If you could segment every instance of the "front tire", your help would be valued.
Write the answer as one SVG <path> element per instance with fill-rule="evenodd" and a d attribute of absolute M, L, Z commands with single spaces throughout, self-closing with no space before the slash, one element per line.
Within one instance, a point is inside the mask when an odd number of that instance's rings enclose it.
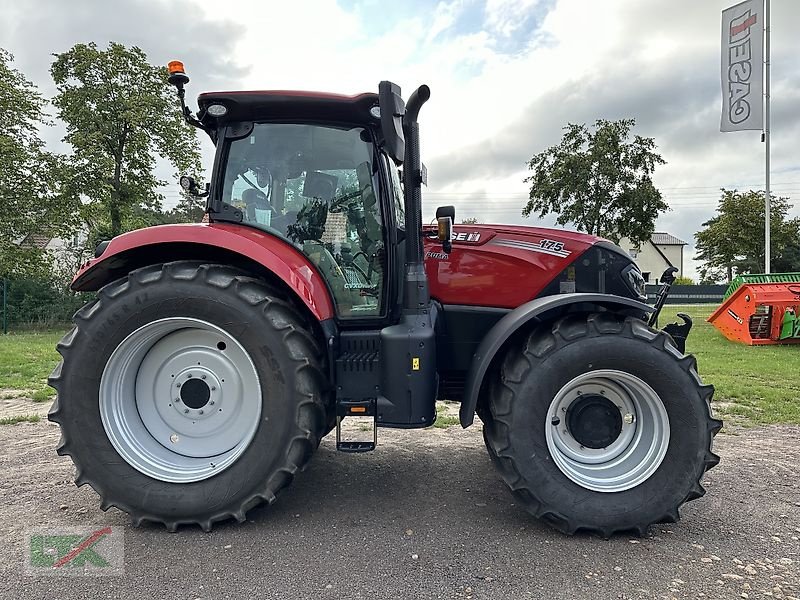
<path fill-rule="evenodd" d="M 307 463 L 325 431 L 327 395 L 323 353 L 300 313 L 267 284 L 226 266 L 184 261 L 142 268 L 100 289 L 97 299 L 75 315 L 75 328 L 57 345 L 63 359 L 49 380 L 58 393 L 48 417 L 63 430 L 57 453 L 70 456 L 77 467 L 76 484 L 89 484 L 101 497 L 102 510 L 114 506 L 130 514 L 135 526 L 146 520 L 160 522 L 173 531 L 181 524 L 197 524 L 209 531 L 213 523 L 231 517 L 243 522 L 246 511 L 262 501 L 273 503 L 277 495 Z"/>
<path fill-rule="evenodd" d="M 714 387 L 701 384 L 693 357 L 680 354 L 667 334 L 650 329 L 642 320 L 606 314 L 572 315 L 536 330 L 508 350 L 489 391 L 484 436 L 488 450 L 503 479 L 529 512 L 568 535 L 584 529 L 605 537 L 631 530 L 643 535 L 653 523 L 678 521 L 680 505 L 705 493 L 700 481 L 705 471 L 720 461 L 712 451 L 712 440 L 723 424 L 711 416 L 710 402 Z"/>

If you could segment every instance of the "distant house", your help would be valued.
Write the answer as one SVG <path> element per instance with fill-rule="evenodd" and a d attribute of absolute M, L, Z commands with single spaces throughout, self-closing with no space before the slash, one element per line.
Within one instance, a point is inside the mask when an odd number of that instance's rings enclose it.
<path fill-rule="evenodd" d="M 636 245 L 624 237 L 620 242 L 620 246 L 629 253 L 641 270 L 647 283 L 657 283 L 663 271 L 670 267 L 675 267 L 679 270 L 676 276 L 683 277 L 683 250 L 687 243 L 668 233 L 662 232 L 655 232 L 649 240 Z"/>
<path fill-rule="evenodd" d="M 74 235 L 71 239 L 66 239 L 58 237 L 52 237 L 44 234 L 32 233 L 16 240 L 15 242 L 18 246 L 28 248 L 35 248 L 53 252 L 57 252 L 66 248 L 77 246 L 84 243 L 87 238 L 85 231 L 81 230 Z"/>

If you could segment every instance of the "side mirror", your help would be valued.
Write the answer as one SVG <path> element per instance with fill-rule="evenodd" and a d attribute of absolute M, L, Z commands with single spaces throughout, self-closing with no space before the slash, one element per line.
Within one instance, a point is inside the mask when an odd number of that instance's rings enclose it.
<path fill-rule="evenodd" d="M 403 130 L 403 116 L 405 112 L 405 104 L 401 96 L 401 87 L 389 81 L 381 81 L 379 85 L 379 102 L 381 129 L 385 142 L 386 151 L 397 164 L 402 163 L 405 158 L 405 140 Z"/>
<path fill-rule="evenodd" d="M 675 267 L 668 267 L 662 274 L 660 279 L 660 283 L 665 284 L 672 285 L 676 279 L 675 274 L 680 270 Z"/>
<path fill-rule="evenodd" d="M 455 217 L 455 208 L 452 206 L 446 206 L 442 207 L 438 207 L 436 212 L 437 226 L 437 239 L 442 244 L 444 252 L 449 254 L 452 250 L 452 242 L 454 238 L 453 231 L 453 225 Z"/>
<path fill-rule="evenodd" d="M 193 177 L 189 176 L 181 176 L 179 182 L 181 187 L 189 194 L 195 197 L 204 197 L 208 195 L 209 191 L 208 185 L 207 184 L 205 192 L 200 192 L 199 186 Z"/>

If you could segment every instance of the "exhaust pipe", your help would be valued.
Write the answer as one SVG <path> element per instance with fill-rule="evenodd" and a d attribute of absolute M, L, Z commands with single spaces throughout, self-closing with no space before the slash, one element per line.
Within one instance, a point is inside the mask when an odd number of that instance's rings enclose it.
<path fill-rule="evenodd" d="M 410 95 L 403 116 L 403 130 L 406 143 L 405 161 L 403 170 L 406 231 L 406 267 L 404 291 L 404 306 L 405 311 L 422 312 L 427 311 L 430 301 L 430 297 L 427 278 L 424 268 L 422 234 L 422 193 L 421 189 L 423 178 L 420 149 L 418 117 L 421 107 L 430 97 L 430 88 L 426 85 L 422 85 Z"/>

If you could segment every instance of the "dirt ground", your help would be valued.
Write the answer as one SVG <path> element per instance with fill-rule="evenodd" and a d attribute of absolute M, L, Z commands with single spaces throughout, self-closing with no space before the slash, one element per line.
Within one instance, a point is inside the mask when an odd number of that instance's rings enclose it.
<path fill-rule="evenodd" d="M 58 426 L 44 422 L 0 426 L 0 598 L 314 598 L 800 598 L 800 534 L 799 427 L 778 426 L 721 432 L 715 447 L 723 462 L 706 476 L 707 496 L 684 507 L 681 523 L 654 527 L 645 539 L 618 536 L 607 541 L 588 535 L 564 536 L 534 520 L 521 509 L 499 481 L 485 453 L 479 427 L 404 431 L 380 430 L 378 451 L 362 455 L 338 454 L 329 435 L 307 469 L 273 506 L 252 509 L 245 524 L 222 523 L 207 535 L 196 528 L 184 528 L 174 535 L 157 526 L 130 527 L 126 516 L 118 511 L 100 512 L 98 498 L 89 487 L 75 488 L 71 461 L 54 454 L 59 435 Z M 65 526 L 103 524 L 125 528 L 125 575 L 116 577 L 34 577 L 25 575 L 26 528 L 41 525 Z M 27 401 L 3 401 L 3 414 L 39 414 L 48 406 Z M 348 429 L 352 435 L 363 433 L 357 427 Z"/>

